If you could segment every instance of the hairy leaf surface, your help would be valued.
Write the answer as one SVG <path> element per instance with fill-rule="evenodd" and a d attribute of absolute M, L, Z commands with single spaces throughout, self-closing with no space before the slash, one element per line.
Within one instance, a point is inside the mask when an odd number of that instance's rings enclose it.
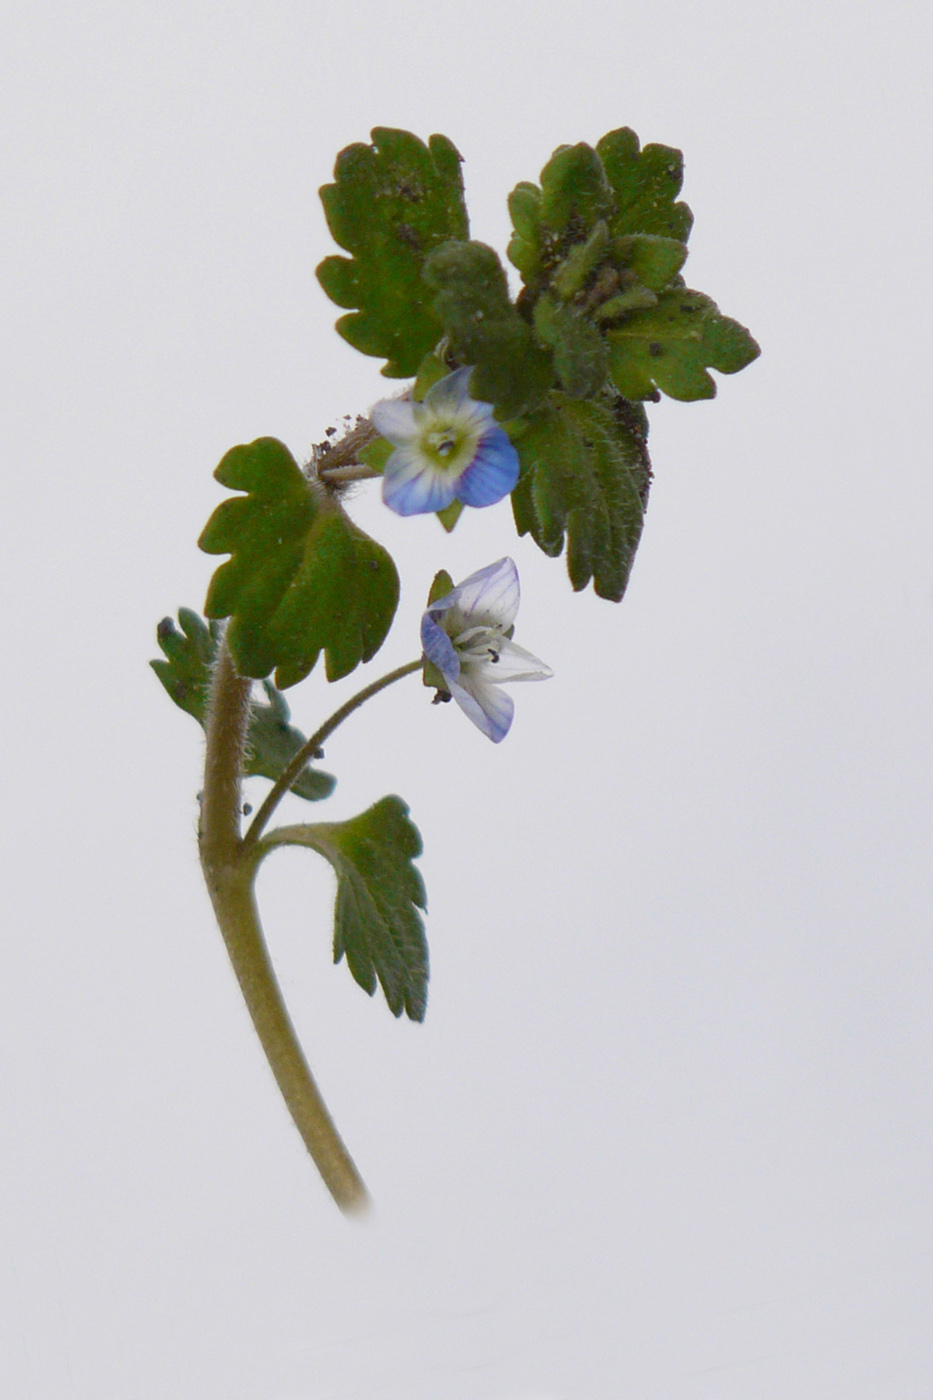
<path fill-rule="evenodd" d="M 650 472 L 645 441 L 648 424 L 635 405 L 577 401 L 556 392 L 528 421 L 527 428 L 516 442 L 523 472 L 511 498 L 518 534 L 530 533 L 546 555 L 560 555 L 566 537 L 568 571 L 574 590 L 584 589 L 592 578 L 597 595 L 617 602 L 622 598 L 640 537 Z"/>
<path fill-rule="evenodd" d="M 328 225 L 337 244 L 353 256 L 328 256 L 316 271 L 324 291 L 339 306 L 354 309 L 336 322 L 339 333 L 356 349 L 388 360 L 382 372 L 391 378 L 414 375 L 422 358 L 439 340 L 442 331 L 421 276 L 424 263 L 431 251 L 448 240 L 468 238 L 468 220 L 464 203 L 459 154 L 447 137 L 432 135 L 427 145 L 408 131 L 380 128 L 371 131 L 372 145 L 354 144 L 338 155 L 334 183 L 320 189 Z"/>
<path fill-rule="evenodd" d="M 284 689 L 307 676 L 324 650 L 328 680 L 338 680 L 375 655 L 387 635 L 398 602 L 399 580 L 392 557 L 349 519 L 336 499 L 303 475 L 286 447 L 275 439 L 266 438 L 232 449 L 222 460 L 214 475 L 221 484 L 248 494 L 224 502 L 216 509 L 201 536 L 199 545 L 207 554 L 230 554 L 232 558 L 218 568 L 209 587 L 205 611 L 210 618 L 230 617 L 226 640 L 241 675 L 263 678 L 275 669 L 276 684 Z"/>
<path fill-rule="evenodd" d="M 449 339 L 452 352 L 462 364 L 476 367 L 469 386 L 473 398 L 494 403 L 504 417 L 516 416 L 539 403 L 550 386 L 553 373 L 549 354 L 535 343 L 530 328 L 510 300 L 505 272 L 495 251 L 482 243 L 475 242 L 450 242 L 432 254 L 425 267 L 425 280 L 435 292 L 435 310 Z"/>
<path fill-rule="evenodd" d="M 178 615 L 181 632 L 170 618 L 164 619 L 157 627 L 157 640 L 166 660 L 153 660 L 150 664 L 172 700 L 206 728 L 210 675 L 219 642 L 219 629 L 216 624 L 209 627 L 192 609 L 180 608 Z M 304 734 L 289 723 L 290 713 L 285 698 L 267 679 L 263 685 L 269 704 L 252 702 L 244 771 L 248 775 L 265 777 L 275 781 L 306 741 Z M 314 801 L 328 797 L 335 787 L 336 778 L 308 764 L 290 789 L 305 800 Z"/>
<path fill-rule="evenodd" d="M 302 827 L 304 840 L 332 863 L 338 879 L 335 913 L 334 962 L 345 957 L 355 981 L 372 996 L 378 982 L 394 1015 L 422 1021 L 427 1007 L 428 953 L 421 913 L 426 907 L 426 893 L 422 878 L 412 862 L 423 852 L 420 834 L 408 815 L 408 806 L 397 796 L 388 796 L 351 821 Z"/>
<path fill-rule="evenodd" d="M 597 144 L 596 150 L 614 194 L 615 210 L 609 221 L 612 234 L 654 234 L 686 242 L 693 223 L 693 216 L 687 204 L 676 200 L 683 184 L 683 156 L 679 150 L 652 143 L 641 148 L 637 134 L 627 127 L 606 134 Z"/>
<path fill-rule="evenodd" d="M 628 399 L 642 399 L 652 396 L 656 387 L 677 400 L 689 401 L 715 397 L 716 385 L 707 367 L 729 374 L 739 371 L 757 357 L 761 351 L 749 332 L 737 322 L 721 314 L 711 298 L 679 286 L 660 293 L 655 306 L 629 313 L 621 325 L 608 331 L 610 375 L 620 392 Z"/>

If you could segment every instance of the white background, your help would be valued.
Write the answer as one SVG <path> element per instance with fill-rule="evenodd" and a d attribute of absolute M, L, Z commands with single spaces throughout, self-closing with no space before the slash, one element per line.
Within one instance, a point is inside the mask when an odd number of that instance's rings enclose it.
<path fill-rule="evenodd" d="M 496 4 L 33 4 L 7 4 L 3 52 L 2 452 L 4 923 L 0 1008 L 0 1394 L 20 1400 L 857 1400 L 928 1400 L 933 1384 L 930 875 L 933 576 L 928 414 L 931 335 L 930 22 L 927 7 L 902 3 Z M 201 737 L 147 670 L 159 617 L 202 601 L 212 564 L 193 544 L 221 494 L 210 473 L 228 446 L 272 433 L 301 455 L 343 413 L 364 410 L 388 388 L 372 362 L 340 342 L 312 269 L 332 248 L 316 197 L 338 149 L 383 124 L 448 134 L 463 153 L 474 235 L 505 250 L 507 191 L 537 174 L 553 148 L 623 126 L 686 151 L 685 196 L 697 215 L 687 278 L 755 332 L 764 354 L 708 404 L 661 404 L 651 414 L 656 483 L 629 594 L 620 608 L 570 591 L 563 568 L 514 535 L 507 505 L 471 514 L 448 540 L 433 519 L 398 521 L 364 490 L 353 509 L 400 561 L 404 603 L 373 676 L 417 653 L 417 619 L 434 570 L 461 576 L 510 551 L 524 578 L 517 640 L 552 663 L 555 680 L 516 689 L 515 728 L 499 748 L 407 680 L 330 741 L 337 819 L 397 790 L 424 832 L 433 974 L 427 1023 L 398 1023 L 329 961 L 330 871 L 307 852 L 270 859 L 259 891 L 269 938 L 313 1067 L 377 1203 L 369 1223 L 347 1223 L 330 1202 L 282 1106 L 249 1025 L 201 886 L 193 839 Z M 329 692 L 318 674 L 289 696 L 305 730 L 360 684 L 360 673 Z"/>

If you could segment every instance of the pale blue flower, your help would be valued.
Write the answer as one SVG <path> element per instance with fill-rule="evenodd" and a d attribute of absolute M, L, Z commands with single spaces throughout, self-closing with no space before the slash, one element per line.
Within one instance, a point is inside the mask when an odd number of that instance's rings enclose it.
<path fill-rule="evenodd" d="M 481 507 L 496 503 L 512 491 L 519 476 L 519 458 L 507 434 L 493 418 L 493 405 L 471 399 L 467 390 L 472 369 L 467 366 L 434 383 L 420 404 L 409 399 L 387 399 L 375 405 L 370 416 L 378 432 L 395 447 L 384 468 L 383 497 L 385 504 L 402 516 L 441 511 L 457 499 L 467 506 Z"/>
<path fill-rule="evenodd" d="M 512 698 L 500 688 L 501 683 L 545 679 L 554 674 L 546 664 L 510 640 L 521 594 L 516 565 L 507 557 L 469 576 L 449 593 L 429 605 L 422 618 L 421 637 L 425 657 L 440 671 L 447 691 L 476 726 L 495 743 L 503 740 L 511 725 L 514 709 Z"/>

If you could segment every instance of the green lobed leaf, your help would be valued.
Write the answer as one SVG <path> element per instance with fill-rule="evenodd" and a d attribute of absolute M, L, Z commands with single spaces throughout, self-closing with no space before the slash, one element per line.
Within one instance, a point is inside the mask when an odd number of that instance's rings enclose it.
<path fill-rule="evenodd" d="M 572 398 L 583 398 L 591 396 L 605 383 L 608 371 L 605 340 L 590 319 L 546 293 L 538 298 L 534 308 L 534 326 L 539 339 L 552 349 L 555 372 L 563 390 Z"/>
<path fill-rule="evenodd" d="M 214 474 L 221 484 L 248 494 L 223 502 L 212 515 L 198 543 L 207 554 L 231 554 L 231 558 L 217 569 L 211 582 L 205 606 L 207 617 L 231 619 L 225 636 L 240 674 L 261 679 L 275 669 L 276 684 L 284 689 L 307 676 L 324 650 L 328 680 L 338 680 L 375 655 L 387 635 L 398 602 L 399 582 L 394 563 L 386 551 L 349 520 L 335 496 L 303 474 L 286 447 L 275 439 L 263 438 L 228 451 Z"/>
<path fill-rule="evenodd" d="M 612 249 L 614 258 L 634 276 L 643 286 L 656 293 L 669 286 L 684 264 L 688 251 L 684 243 L 676 239 L 649 234 L 629 234 L 620 236 L 613 240 Z"/>
<path fill-rule="evenodd" d="M 541 219 L 548 229 L 558 233 L 567 233 L 574 242 L 582 241 L 598 222 L 611 214 L 614 206 L 613 194 L 597 152 L 584 142 L 571 146 L 558 147 L 541 172 Z"/>
<path fill-rule="evenodd" d="M 164 619 L 157 627 L 157 640 L 167 660 L 153 660 L 150 664 L 172 700 L 206 727 L 210 677 L 220 636 L 216 623 L 210 627 L 192 609 L 180 608 L 178 615 L 181 631 L 176 628 L 171 618 Z M 290 712 L 284 697 L 269 681 L 263 681 L 269 704 L 252 702 L 244 772 L 248 775 L 265 777 L 275 781 L 306 741 L 304 734 L 289 724 Z M 309 764 L 292 786 L 292 791 L 309 802 L 324 799 L 332 793 L 337 779 Z"/>
<path fill-rule="evenodd" d="M 608 182 L 614 193 L 615 211 L 609 221 L 612 234 L 656 234 L 686 243 L 693 221 L 692 213 L 686 203 L 676 201 L 683 183 L 683 156 L 679 150 L 652 143 L 641 149 L 637 135 L 630 128 L 621 128 L 606 134 L 597 144 L 596 149 Z"/>
<path fill-rule="evenodd" d="M 535 342 L 530 328 L 510 301 L 505 272 L 495 251 L 480 242 L 449 242 L 434 252 L 425 264 L 424 278 L 435 293 L 434 307 L 449 340 L 452 353 L 461 364 L 475 366 L 469 390 L 474 398 L 495 404 L 503 416 L 517 416 L 541 402 L 554 377 L 549 354 Z"/>
<path fill-rule="evenodd" d="M 620 401 L 578 401 L 555 392 L 527 422 L 526 430 L 516 442 L 523 472 L 512 496 L 514 517 L 519 534 L 530 533 L 543 551 L 552 557 L 561 554 L 566 537 L 568 571 L 573 588 L 579 592 L 593 579 L 595 593 L 616 602 L 623 596 L 641 532 L 650 473 L 646 444 L 647 422 L 637 406 Z"/>
<path fill-rule="evenodd" d="M 707 367 L 729 374 L 739 371 L 757 357 L 761 351 L 749 332 L 737 322 L 721 314 L 713 301 L 702 294 L 678 286 L 659 293 L 656 306 L 631 312 L 619 327 L 608 330 L 610 376 L 621 393 L 628 399 L 652 398 L 656 388 L 679 400 L 689 401 L 715 397 L 716 385 Z"/>
<path fill-rule="evenodd" d="M 217 630 L 209 628 L 196 612 L 184 607 L 179 609 L 178 618 L 181 628 L 179 632 L 170 616 L 165 618 L 157 625 L 157 641 L 166 659 L 150 661 L 150 665 L 174 703 L 191 715 L 204 727 L 206 723 L 210 676 L 218 642 Z"/>
<path fill-rule="evenodd" d="M 345 957 L 355 981 L 372 996 L 378 982 L 395 1017 L 405 1012 L 412 1020 L 423 1021 L 427 1001 L 428 953 L 421 911 L 427 907 L 424 882 L 412 862 L 423 850 L 419 832 L 409 818 L 407 805 L 397 796 L 387 796 L 356 818 L 345 822 L 304 827 L 305 841 L 330 861 L 338 877 L 335 911 L 334 962 Z"/>
<path fill-rule="evenodd" d="M 529 285 L 536 281 L 541 271 L 542 253 L 541 205 L 542 193 L 539 187 L 530 182 L 520 182 L 509 195 L 508 206 L 513 228 L 513 234 L 507 248 L 507 256 L 521 274 L 524 282 Z"/>
<path fill-rule="evenodd" d="M 371 132 L 372 144 L 353 144 L 338 155 L 334 183 L 320 189 L 327 223 L 335 240 L 352 257 L 330 256 L 321 263 L 316 274 L 327 295 L 339 306 L 354 309 L 336 322 L 338 331 L 355 349 L 388 360 L 382 373 L 393 378 L 414 375 L 422 358 L 440 338 L 441 329 L 422 279 L 423 264 L 433 249 L 450 240 L 469 236 L 458 151 L 447 138 L 435 134 L 426 144 L 407 131 L 378 127 Z"/>

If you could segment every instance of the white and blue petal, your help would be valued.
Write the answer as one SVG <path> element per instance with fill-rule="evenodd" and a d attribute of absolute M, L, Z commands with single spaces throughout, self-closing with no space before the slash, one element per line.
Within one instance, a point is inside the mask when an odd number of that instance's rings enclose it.
<path fill-rule="evenodd" d="M 451 695 L 471 721 L 495 743 L 507 735 L 515 709 L 511 698 L 501 688 L 502 683 L 547 679 L 553 673 L 545 663 L 507 638 L 520 602 L 519 577 L 514 562 L 506 557 L 469 576 L 427 609 L 422 620 L 421 635 L 425 658 L 439 670 Z"/>
<path fill-rule="evenodd" d="M 519 461 L 517 453 L 506 432 L 498 426 L 493 426 L 482 438 L 472 460 L 463 472 L 456 489 L 456 496 L 463 504 L 473 507 L 482 507 L 495 504 L 511 493 L 517 483 L 519 474 Z"/>
<path fill-rule="evenodd" d="M 490 679 L 496 683 L 543 680 L 553 676 L 553 672 L 549 666 L 531 653 L 509 640 L 503 640 L 498 650 L 496 663 L 489 662 Z"/>
<path fill-rule="evenodd" d="M 496 503 L 513 490 L 519 475 L 518 456 L 505 431 L 496 422 L 492 405 L 469 397 L 469 383 L 473 369 L 466 367 L 455 371 L 433 384 L 419 404 L 408 398 L 384 400 L 376 404 L 371 411 L 372 422 L 381 436 L 395 448 L 384 468 L 383 499 L 398 514 L 409 515 L 441 511 L 458 499 L 466 505 L 480 507 Z"/>
<path fill-rule="evenodd" d="M 454 636 L 470 627 L 481 626 L 497 628 L 504 632 L 514 623 L 520 603 L 520 586 L 517 568 L 511 558 L 505 557 L 471 575 L 453 590 L 452 594 L 438 602 L 455 610 L 457 616 L 448 623 L 448 629 Z"/>
<path fill-rule="evenodd" d="M 461 680 L 450 684 L 449 689 L 453 698 L 468 717 L 486 736 L 496 743 L 500 742 L 510 729 L 514 713 L 514 703 L 509 695 L 496 685 L 485 685 L 476 674 L 468 677 L 461 672 Z"/>
<path fill-rule="evenodd" d="M 492 406 L 470 398 L 469 391 L 469 383 L 473 371 L 472 367 L 464 367 L 435 382 L 427 392 L 423 401 L 425 409 L 439 417 L 448 415 L 458 417 L 463 413 L 464 409 L 481 411 L 480 416 L 484 418 L 492 416 Z"/>
<path fill-rule="evenodd" d="M 375 427 L 382 437 L 397 447 L 407 444 L 417 437 L 419 429 L 417 409 L 421 408 L 409 399 L 396 399 L 381 400 L 371 410 L 371 419 Z"/>
<path fill-rule="evenodd" d="M 460 674 L 460 660 L 450 638 L 428 610 L 423 616 L 421 627 L 421 638 L 424 655 L 440 672 L 448 682 L 455 682 Z"/>
<path fill-rule="evenodd" d="M 451 504 L 455 497 L 456 481 L 436 468 L 430 461 L 425 459 L 415 443 L 409 443 L 395 448 L 384 469 L 382 491 L 384 503 L 398 514 L 405 516 L 442 510 Z"/>

